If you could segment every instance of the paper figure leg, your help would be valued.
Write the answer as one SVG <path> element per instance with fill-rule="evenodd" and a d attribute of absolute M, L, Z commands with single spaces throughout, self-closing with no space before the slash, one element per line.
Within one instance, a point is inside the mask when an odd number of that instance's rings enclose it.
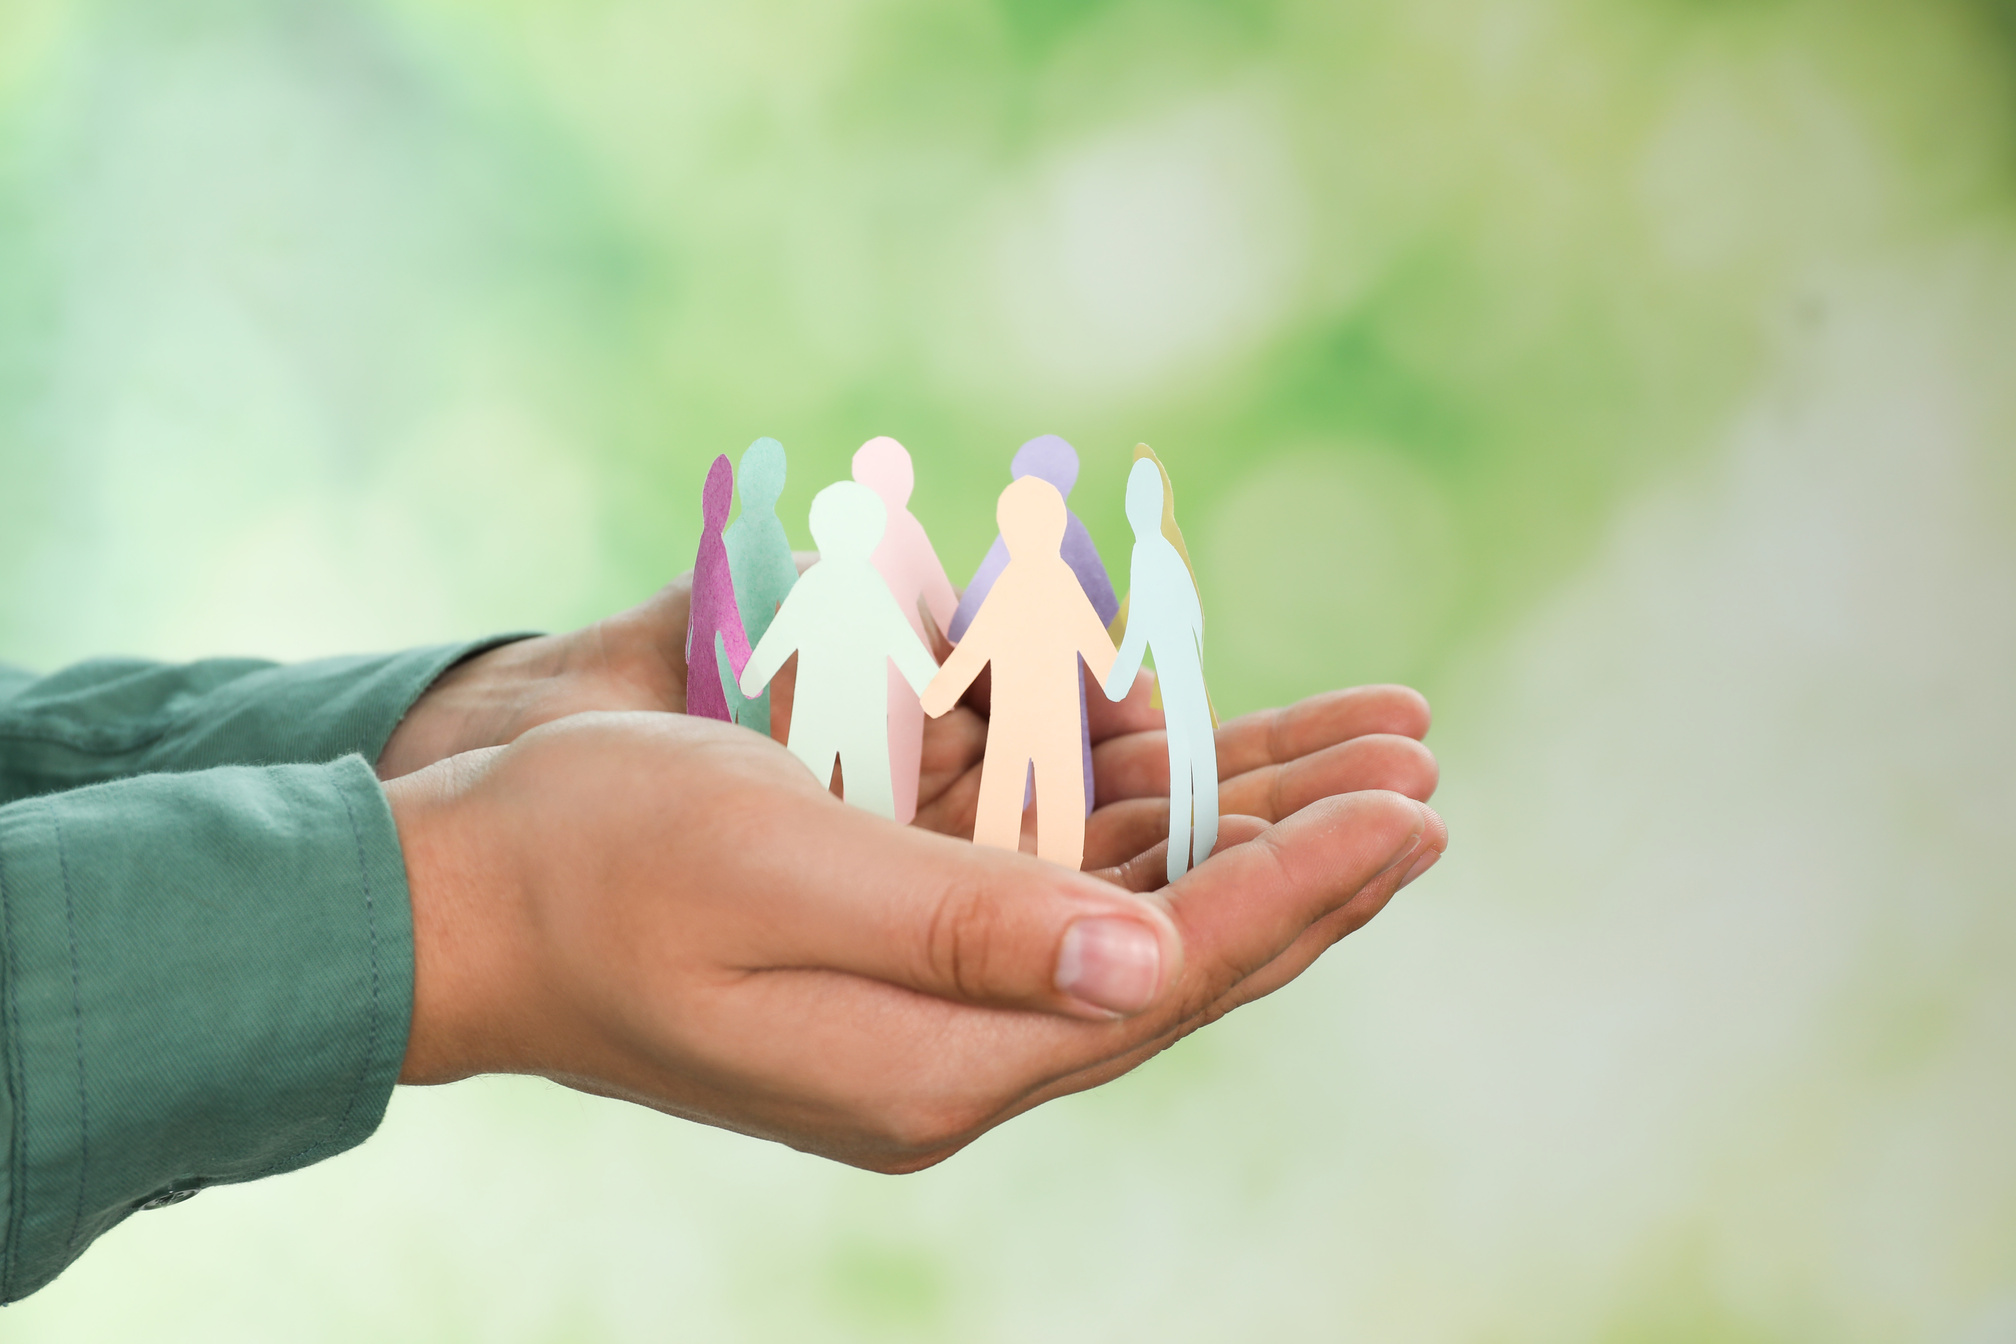
<path fill-rule="evenodd" d="M 891 665 L 888 669 L 888 757 L 894 810 L 893 819 L 902 824 L 908 824 L 915 818 L 921 765 L 921 750 L 925 718 L 919 699 L 901 673 Z"/>
<path fill-rule="evenodd" d="M 1197 739 L 1191 743 L 1190 754 L 1194 817 L 1192 837 L 1192 866 L 1203 863 L 1215 848 L 1219 827 L 1219 781 L 1214 732 L 1210 723 L 1211 709 L 1207 699 L 1204 722 L 1198 725 Z"/>
<path fill-rule="evenodd" d="M 818 781 L 822 788 L 830 788 L 836 759 L 838 755 L 838 748 L 829 741 L 813 739 L 794 730 L 786 748 L 803 763 Z"/>
<path fill-rule="evenodd" d="M 1169 823 L 1166 862 L 1167 880 L 1172 883 L 1184 875 L 1191 865 L 1192 818 L 1195 802 L 1194 761 L 1187 733 L 1172 724 L 1166 732 L 1169 761 Z"/>
<path fill-rule="evenodd" d="M 1085 678 L 1090 671 L 1080 658 L 1079 711 L 1083 772 L 1083 783 L 1085 803 L 1084 812 L 1087 817 L 1091 814 L 1096 798 L 1096 791 L 1091 748 L 1089 737 L 1089 716 Z M 1035 800 L 1033 774 L 1025 790 L 1024 807 L 1029 807 Z"/>
<path fill-rule="evenodd" d="M 1089 716 L 1087 700 L 1086 681 L 1090 671 L 1081 658 L 1079 664 L 1079 717 L 1081 733 L 1082 770 L 1083 778 L 1083 815 L 1089 818 L 1096 796 L 1092 755 L 1089 734 Z"/>
<path fill-rule="evenodd" d="M 887 736 L 866 733 L 842 748 L 841 757 L 844 799 L 847 803 L 884 817 L 894 817 Z"/>
<path fill-rule="evenodd" d="M 1026 782 L 1029 761 L 1025 753 L 1015 749 L 996 749 L 997 739 L 990 733 L 987 752 L 983 760 L 981 784 L 977 802 L 974 838 L 975 843 L 1014 851 L 1019 849 L 1022 809 L 1014 784 Z"/>
<path fill-rule="evenodd" d="M 1086 818 L 1081 793 L 1083 783 L 1080 762 L 1072 759 L 1066 737 L 1061 744 L 1062 750 L 1040 754 L 1035 762 L 1037 806 L 1037 856 L 1076 870 L 1083 865 Z"/>

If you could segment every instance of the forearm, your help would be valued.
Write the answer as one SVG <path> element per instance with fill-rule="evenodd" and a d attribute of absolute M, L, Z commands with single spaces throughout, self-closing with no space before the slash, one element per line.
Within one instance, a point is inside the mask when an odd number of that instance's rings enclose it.
<path fill-rule="evenodd" d="M 375 761 L 405 713 L 445 669 L 501 640 L 495 640 L 285 665 L 250 659 L 217 659 L 178 665 L 127 659 L 92 660 L 37 679 L 17 672 L 0 680 L 0 803 L 149 773 L 199 770 L 226 765 L 325 762 L 353 752 Z"/>

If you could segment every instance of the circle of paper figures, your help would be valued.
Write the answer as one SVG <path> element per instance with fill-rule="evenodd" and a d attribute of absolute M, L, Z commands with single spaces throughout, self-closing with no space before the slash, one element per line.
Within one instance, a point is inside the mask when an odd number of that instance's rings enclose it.
<path fill-rule="evenodd" d="M 872 438 L 853 455 L 851 477 L 818 491 L 807 519 L 820 558 L 800 576 L 776 511 L 786 478 L 785 450 L 774 438 L 757 439 L 743 454 L 738 473 L 722 455 L 711 465 L 702 494 L 702 528 L 686 642 L 688 712 L 770 732 L 768 684 L 789 658 L 798 657 L 787 746 L 823 784 L 838 778 L 846 802 L 905 823 L 915 815 L 925 719 L 949 712 L 983 668 L 991 668 L 991 700 L 974 841 L 1017 850 L 1032 801 L 1037 856 L 1078 868 L 1093 794 L 1085 673 L 1114 701 L 1128 693 L 1145 657 L 1153 660 L 1167 727 L 1171 789 L 1168 877 L 1174 881 L 1211 853 L 1218 830 L 1215 719 L 1202 668 L 1203 611 L 1165 467 L 1144 444 L 1136 448 L 1127 483 L 1127 514 L 1134 533 L 1127 601 L 1119 601 L 1089 531 L 1065 502 L 1080 470 L 1076 450 L 1058 435 L 1043 435 L 1021 445 L 996 508 L 999 532 L 963 595 L 956 595 L 922 524 L 908 509 L 915 474 L 909 452 L 891 437 Z M 952 647 L 941 668 L 933 654 L 934 633 Z M 727 515 L 738 488 L 742 510 L 731 525 Z"/>

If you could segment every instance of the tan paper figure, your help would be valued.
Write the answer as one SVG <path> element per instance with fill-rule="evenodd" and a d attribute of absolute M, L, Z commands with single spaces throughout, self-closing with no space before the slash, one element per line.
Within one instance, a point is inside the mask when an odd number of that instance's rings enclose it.
<path fill-rule="evenodd" d="M 941 632 L 949 628 L 959 599 L 922 525 L 907 508 L 915 480 L 910 454 L 897 440 L 884 436 L 867 441 L 852 457 L 852 479 L 874 490 L 887 508 L 887 525 L 872 559 L 919 639 L 929 648 L 931 641 L 918 607 L 922 601 Z M 893 663 L 888 672 L 888 730 L 895 820 L 906 825 L 915 817 L 920 770 L 924 717 L 917 694 Z"/>
<path fill-rule="evenodd" d="M 1012 850 L 1019 848 L 1024 784 L 1034 768 L 1038 856 L 1076 869 L 1083 861 L 1086 798 L 1080 735 L 1080 656 L 1103 684 L 1118 653 L 1071 566 L 1060 555 L 1068 518 L 1064 499 L 1055 486 L 1037 476 L 1024 476 L 1002 491 L 996 516 L 1009 559 L 961 641 L 922 695 L 923 710 L 934 718 L 950 710 L 985 665 L 992 664 L 992 700 L 974 833 L 975 842 Z"/>

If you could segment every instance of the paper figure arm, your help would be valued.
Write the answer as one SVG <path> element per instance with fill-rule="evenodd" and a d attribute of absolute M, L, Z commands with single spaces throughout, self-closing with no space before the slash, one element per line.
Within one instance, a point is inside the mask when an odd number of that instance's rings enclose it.
<path fill-rule="evenodd" d="M 1133 619 L 1128 622 L 1111 669 L 1102 680 L 1102 690 L 1109 700 L 1118 701 L 1124 698 L 1131 688 L 1139 672 L 1146 653 L 1146 638 L 1147 620 Z M 1131 607 L 1131 590 L 1128 601 Z"/>
<path fill-rule="evenodd" d="M 744 666 L 738 675 L 738 684 L 744 698 L 755 699 L 789 658 L 797 651 L 801 636 L 803 605 L 799 599 L 803 589 L 794 589 L 792 596 L 785 600 L 769 628 L 753 650 L 746 653 Z"/>
<path fill-rule="evenodd" d="M 993 624 L 984 608 L 964 632 L 964 637 L 932 678 L 920 696 L 924 712 L 935 719 L 953 707 L 991 657 L 991 633 Z"/>
<path fill-rule="evenodd" d="M 1114 668 L 1118 653 L 1097 611 L 1089 601 L 1073 604 L 1072 619 L 1076 627 L 1077 650 L 1103 688 Z"/>
<path fill-rule="evenodd" d="M 913 689 L 921 698 L 939 670 L 936 660 L 918 637 L 894 600 L 890 599 L 882 603 L 885 648 L 888 656 Z"/>
<path fill-rule="evenodd" d="M 923 540 L 924 554 L 928 561 L 922 595 L 926 608 L 940 632 L 948 636 L 958 607 L 959 597 L 927 536 L 919 528 Z"/>
<path fill-rule="evenodd" d="M 728 604 L 725 609 L 718 628 L 732 669 L 738 678 L 751 659 L 751 650 L 739 609 L 735 604 Z"/>

